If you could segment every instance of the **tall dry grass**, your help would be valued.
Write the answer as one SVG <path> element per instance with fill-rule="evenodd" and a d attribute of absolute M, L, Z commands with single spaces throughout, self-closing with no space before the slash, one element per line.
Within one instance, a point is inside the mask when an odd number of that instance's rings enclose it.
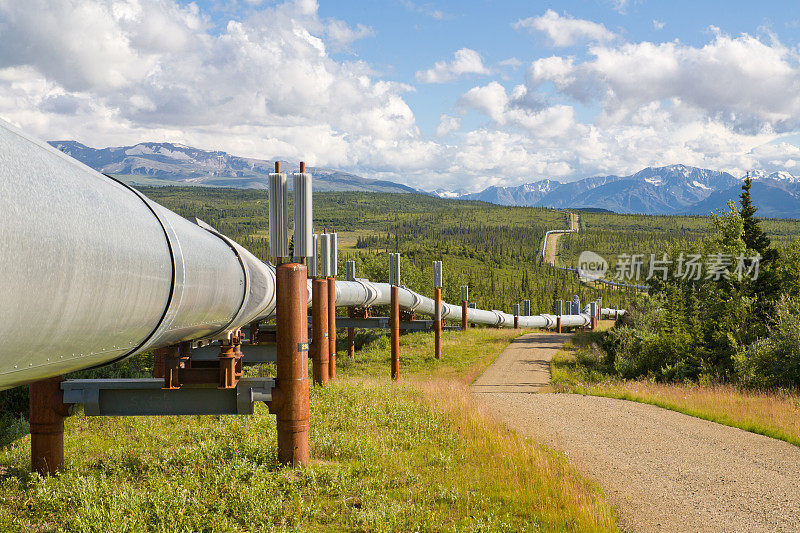
<path fill-rule="evenodd" d="M 625 381 L 582 385 L 575 388 L 574 392 L 631 400 L 655 405 L 697 417 L 786 441 L 800 446 L 800 395 L 782 391 L 752 391 L 729 385 L 668 384 L 638 381 Z"/>
<path fill-rule="evenodd" d="M 583 478 L 570 466 L 562 455 L 555 453 L 539 442 L 521 437 L 493 418 L 486 409 L 478 405 L 471 399 L 467 385 L 459 381 L 435 378 L 414 383 L 423 391 L 423 400 L 436 412 L 442 413 L 456 424 L 459 437 L 470 444 L 461 451 L 462 456 L 457 459 L 465 467 L 449 472 L 457 477 L 449 481 L 458 485 L 473 487 L 478 495 L 503 501 L 505 510 L 530 521 L 531 525 L 546 531 L 618 531 L 614 510 L 595 485 Z"/>

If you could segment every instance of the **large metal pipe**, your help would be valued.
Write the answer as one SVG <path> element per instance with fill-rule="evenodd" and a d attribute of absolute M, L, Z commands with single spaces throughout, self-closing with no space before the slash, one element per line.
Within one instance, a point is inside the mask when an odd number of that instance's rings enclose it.
<path fill-rule="evenodd" d="M 137 353 L 199 339 L 228 339 L 231 332 L 275 313 L 275 269 L 201 221 L 190 222 L 129 187 L 82 164 L 46 144 L 32 138 L 7 123 L 0 121 L 0 197 L 6 199 L 0 213 L 0 290 L 4 301 L 0 310 L 0 390 L 121 359 Z M 331 283 L 336 307 L 390 305 L 390 284 L 357 280 Z M 436 309 L 435 301 L 402 287 L 396 288 L 398 307 L 433 317 Z M 511 327 L 514 317 L 503 312 L 468 308 L 465 316 L 470 323 Z M 519 316 L 520 328 L 554 328 L 555 316 Z M 583 326 L 591 322 L 588 313 L 562 316 L 562 326 Z M 462 307 L 441 302 L 441 318 L 459 317 Z M 604 308 L 601 312 L 608 315 L 624 312 Z M 312 291 L 308 280 L 307 300 L 311 304 Z M 33 327 L 42 334 L 30 335 Z"/>
<path fill-rule="evenodd" d="M 212 230 L 195 225 L 125 185 L 95 171 L 46 144 L 32 138 L 7 123 L 0 121 L 0 195 L 5 201 L 0 213 L 0 266 L 3 301 L 0 311 L 0 389 L 22 384 L 105 363 L 144 351 L 199 338 L 217 338 L 275 310 L 274 271 L 240 246 Z M 32 328 L 42 333 L 32 336 Z"/>

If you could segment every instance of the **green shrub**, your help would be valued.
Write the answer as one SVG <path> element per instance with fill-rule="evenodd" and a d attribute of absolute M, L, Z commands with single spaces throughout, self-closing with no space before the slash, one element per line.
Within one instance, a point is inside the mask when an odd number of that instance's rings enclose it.
<path fill-rule="evenodd" d="M 736 370 L 740 380 L 743 384 L 754 387 L 781 388 L 800 388 L 800 302 L 784 297 L 779 302 L 776 309 L 777 315 L 774 326 L 770 328 L 769 335 L 756 341 L 738 352 L 735 358 Z"/>

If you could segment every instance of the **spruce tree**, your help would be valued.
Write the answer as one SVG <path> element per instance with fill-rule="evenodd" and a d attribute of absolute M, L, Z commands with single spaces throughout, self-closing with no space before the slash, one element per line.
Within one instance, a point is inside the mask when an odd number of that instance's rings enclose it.
<path fill-rule="evenodd" d="M 752 180 L 748 172 L 744 182 L 740 196 L 741 214 L 743 222 L 743 239 L 748 249 L 761 255 L 758 270 L 758 278 L 752 282 L 750 292 L 752 296 L 756 297 L 756 313 L 761 319 L 769 318 L 776 302 L 780 290 L 775 270 L 777 265 L 778 253 L 776 249 L 772 248 L 770 240 L 760 227 L 759 219 L 755 217 L 758 208 L 752 204 L 751 191 Z"/>

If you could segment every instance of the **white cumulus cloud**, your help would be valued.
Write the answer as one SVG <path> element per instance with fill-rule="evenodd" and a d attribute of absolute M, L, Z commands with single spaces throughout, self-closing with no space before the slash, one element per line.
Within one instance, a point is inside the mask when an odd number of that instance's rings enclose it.
<path fill-rule="evenodd" d="M 532 17 L 518 20 L 511 25 L 514 29 L 543 34 L 549 44 L 555 47 L 565 47 L 587 42 L 601 42 L 610 41 L 615 38 L 615 34 L 607 29 L 604 25 L 587 20 L 571 18 L 567 14 L 563 16 L 552 10 L 548 9 L 544 14 L 538 17 Z"/>
<path fill-rule="evenodd" d="M 436 62 L 432 68 L 427 70 L 417 72 L 415 76 L 417 80 L 422 83 L 444 83 L 455 79 L 461 76 L 470 74 L 483 75 L 491 74 L 491 70 L 484 65 L 481 55 L 473 49 L 463 48 L 455 52 L 451 61 L 444 61 Z"/>

